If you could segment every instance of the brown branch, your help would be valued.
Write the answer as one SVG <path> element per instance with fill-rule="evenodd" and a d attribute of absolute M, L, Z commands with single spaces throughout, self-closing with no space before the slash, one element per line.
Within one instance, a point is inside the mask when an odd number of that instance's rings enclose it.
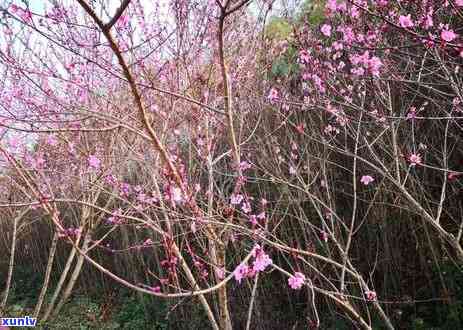
<path fill-rule="evenodd" d="M 226 16 L 227 16 L 238 10 L 245 5 L 251 2 L 253 0 L 244 0 L 235 5 L 226 12 Z"/>
<path fill-rule="evenodd" d="M 228 129 L 229 137 L 229 142 L 232 150 L 236 165 L 238 172 L 239 170 L 240 158 L 240 154 L 235 132 L 233 124 L 233 110 L 231 100 L 228 71 L 225 61 L 223 33 L 224 35 L 224 21 L 227 15 L 227 13 L 222 9 L 221 15 L 219 19 L 219 26 L 217 34 L 218 42 L 219 63 L 220 65 L 224 89 L 223 96 L 224 96 L 225 110 L 227 118 Z"/>
<path fill-rule="evenodd" d="M 173 175 L 176 183 L 184 193 L 187 196 L 183 182 L 176 168 L 172 162 L 166 149 L 161 142 L 153 128 L 148 118 L 148 116 L 142 102 L 140 93 L 139 92 L 134 79 L 122 55 L 109 30 L 107 30 L 105 25 L 88 4 L 83 0 L 77 0 L 77 1 L 85 11 L 89 14 L 100 29 L 108 41 L 110 47 L 117 58 L 119 63 L 123 70 L 123 73 L 129 84 L 131 91 L 140 114 L 141 120 L 146 128 L 154 144 L 155 148 L 160 154 L 162 160 L 167 166 Z"/>
<path fill-rule="evenodd" d="M 122 15 L 128 6 L 130 4 L 131 0 L 124 0 L 121 5 L 117 10 L 115 14 L 111 20 L 107 23 L 104 25 L 105 29 L 105 30 L 109 31 L 112 27 Z"/>

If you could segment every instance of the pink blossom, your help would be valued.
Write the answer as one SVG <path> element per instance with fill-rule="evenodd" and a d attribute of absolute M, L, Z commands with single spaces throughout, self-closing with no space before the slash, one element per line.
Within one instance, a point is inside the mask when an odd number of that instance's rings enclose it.
<path fill-rule="evenodd" d="M 154 286 L 156 287 L 151 287 L 151 291 L 155 293 L 160 293 L 161 291 L 161 287 L 159 286 Z"/>
<path fill-rule="evenodd" d="M 411 107 L 407 115 L 407 119 L 415 119 L 416 117 L 416 109 L 415 107 Z"/>
<path fill-rule="evenodd" d="M 13 4 L 9 7 L 11 13 L 14 13 L 19 12 L 17 11 L 21 9 L 17 6 Z"/>
<path fill-rule="evenodd" d="M 296 272 L 295 274 L 288 279 L 288 283 L 291 288 L 297 290 L 295 289 L 300 289 L 304 283 L 305 279 L 305 275 L 299 272 Z"/>
<path fill-rule="evenodd" d="M 113 212 L 111 217 L 109 217 L 106 221 L 110 224 L 118 224 L 122 222 L 122 219 L 119 217 L 123 215 L 123 212 L 121 208 L 119 208 L 119 209 Z"/>
<path fill-rule="evenodd" d="M 291 175 L 295 175 L 297 172 L 295 168 L 296 167 L 290 166 L 289 169 L 289 174 Z"/>
<path fill-rule="evenodd" d="M 123 28 L 127 26 L 129 22 L 129 16 L 127 15 L 122 15 L 117 22 L 117 26 L 120 28 Z"/>
<path fill-rule="evenodd" d="M 368 175 L 363 175 L 365 176 L 362 176 L 360 181 L 365 185 L 367 185 L 374 181 L 374 178 L 372 176 Z"/>
<path fill-rule="evenodd" d="M 351 43 L 355 41 L 355 34 L 352 28 L 347 26 L 343 27 L 340 27 L 336 30 L 343 33 L 343 41 L 348 44 L 353 44 Z"/>
<path fill-rule="evenodd" d="M 432 14 L 432 9 L 426 16 L 425 20 L 424 21 L 424 25 L 426 29 L 428 29 L 432 27 L 433 27 L 434 24 Z"/>
<path fill-rule="evenodd" d="M 299 54 L 299 58 L 300 62 L 304 64 L 308 64 L 310 61 L 310 55 L 308 51 L 304 50 L 301 50 Z"/>
<path fill-rule="evenodd" d="M 346 9 L 346 4 L 344 1 L 340 1 L 338 4 L 338 0 L 328 0 L 326 3 L 326 8 L 333 12 L 339 11 L 340 12 L 345 11 Z"/>
<path fill-rule="evenodd" d="M 328 232 L 327 234 L 324 230 L 323 232 L 321 232 L 320 236 L 321 240 L 325 242 L 325 243 L 328 242 Z"/>
<path fill-rule="evenodd" d="M 272 264 L 273 261 L 272 260 L 267 254 L 263 253 L 262 253 L 254 260 L 253 265 L 253 270 L 257 272 L 260 272 L 265 270 L 268 266 Z"/>
<path fill-rule="evenodd" d="M 321 30 L 322 34 L 327 37 L 331 36 L 331 33 L 332 29 L 331 25 L 325 24 L 323 26 L 322 24 Z"/>
<path fill-rule="evenodd" d="M 258 223 L 256 215 L 251 215 L 250 214 L 249 219 L 252 225 L 257 225 Z"/>
<path fill-rule="evenodd" d="M 370 71 L 373 76 L 379 76 L 380 71 L 379 70 L 383 64 L 382 63 L 382 62 L 378 57 L 374 56 L 369 59 L 368 62 L 368 67 Z"/>
<path fill-rule="evenodd" d="M 441 32 L 441 37 L 444 41 L 449 42 L 450 42 L 457 38 L 457 34 L 451 29 L 444 28 Z"/>
<path fill-rule="evenodd" d="M 244 161 L 242 161 L 239 166 L 240 170 L 243 171 L 247 170 L 247 169 L 251 168 L 251 166 L 248 162 Z"/>
<path fill-rule="evenodd" d="M 231 197 L 231 201 L 229 202 L 233 205 L 239 205 L 243 200 L 243 196 L 240 194 L 233 194 Z"/>
<path fill-rule="evenodd" d="M 100 168 L 101 162 L 99 158 L 98 158 L 94 155 L 90 155 L 88 158 L 88 163 L 89 167 L 93 168 L 94 169 L 98 169 Z"/>
<path fill-rule="evenodd" d="M 326 3 L 326 7 L 330 10 L 334 12 L 337 10 L 337 0 L 328 0 Z"/>
<path fill-rule="evenodd" d="M 178 187 L 172 187 L 170 191 L 171 196 L 170 196 L 172 201 L 178 203 L 182 202 L 183 200 L 183 195 L 182 190 Z"/>
<path fill-rule="evenodd" d="M 105 177 L 105 182 L 110 185 L 115 185 L 117 182 L 117 180 L 115 176 L 111 174 L 110 174 Z"/>
<path fill-rule="evenodd" d="M 375 291 L 365 291 L 365 295 L 367 300 L 371 301 L 375 301 L 377 299 L 377 295 Z"/>
<path fill-rule="evenodd" d="M 339 133 L 339 129 L 336 129 L 338 128 L 331 126 L 333 125 L 328 124 L 324 129 L 324 133 L 328 135 L 334 133 L 332 134 L 336 134 Z"/>
<path fill-rule="evenodd" d="M 355 7 L 351 7 L 350 12 L 350 16 L 355 19 L 356 18 L 358 18 L 360 14 L 360 12 L 358 8 L 354 6 Z"/>
<path fill-rule="evenodd" d="M 457 6 L 463 7 L 463 0 L 456 0 L 454 1 Z"/>
<path fill-rule="evenodd" d="M 253 267 L 249 267 L 248 271 L 246 275 L 246 277 L 251 278 L 253 278 L 257 273 L 254 269 Z"/>
<path fill-rule="evenodd" d="M 408 159 L 410 163 L 410 166 L 422 165 L 422 160 L 421 155 L 417 154 L 412 154 L 410 155 L 409 155 Z"/>
<path fill-rule="evenodd" d="M 34 158 L 31 159 L 31 166 L 36 169 L 39 169 L 45 167 L 46 161 L 44 158 L 44 157 L 43 153 L 39 153 L 35 155 Z"/>
<path fill-rule="evenodd" d="M 251 206 L 249 202 L 244 202 L 242 205 L 242 211 L 247 214 L 247 213 L 251 212 Z"/>
<path fill-rule="evenodd" d="M 54 135 L 49 135 L 47 139 L 47 143 L 51 146 L 56 146 L 58 143 L 58 141 Z"/>
<path fill-rule="evenodd" d="M 270 92 L 269 93 L 268 98 L 272 103 L 278 101 L 279 99 L 279 95 L 278 91 L 274 88 L 271 88 Z"/>
<path fill-rule="evenodd" d="M 11 5 L 10 8 L 11 13 L 17 14 L 18 16 L 26 22 L 29 22 L 29 24 L 32 20 L 32 13 L 27 9 L 28 8 L 24 9 L 15 5 Z"/>
<path fill-rule="evenodd" d="M 365 73 L 365 69 L 361 67 L 357 67 L 359 68 L 355 68 L 351 69 L 351 73 L 356 76 L 363 76 Z"/>
<path fill-rule="evenodd" d="M 300 124 L 295 127 L 297 132 L 300 134 L 304 134 L 304 131 L 305 125 L 306 124 L 302 123 Z"/>
<path fill-rule="evenodd" d="M 265 253 L 260 245 L 256 244 L 252 251 L 252 255 L 255 259 L 253 263 L 253 270 L 256 272 L 264 271 L 268 266 L 272 264 L 272 259 Z"/>
<path fill-rule="evenodd" d="M 236 281 L 238 281 L 238 283 L 241 283 L 241 280 L 247 276 L 249 271 L 249 269 L 248 265 L 244 264 L 240 264 L 234 271 L 233 273 Z"/>
<path fill-rule="evenodd" d="M 122 183 L 120 188 L 122 195 L 126 195 L 130 194 L 131 190 L 131 186 L 130 185 L 126 183 Z"/>
<path fill-rule="evenodd" d="M 146 202 L 147 200 L 147 195 L 144 193 L 139 193 L 137 196 L 137 200 L 140 202 Z"/>
<path fill-rule="evenodd" d="M 143 245 L 148 246 L 152 245 L 153 243 L 153 241 L 152 240 L 148 238 L 149 239 L 146 239 L 143 243 Z"/>
<path fill-rule="evenodd" d="M 8 143 L 10 147 L 10 148 L 14 149 L 18 148 L 19 144 L 20 146 L 20 141 L 18 137 L 16 136 L 11 136 L 8 141 Z"/>
<path fill-rule="evenodd" d="M 400 25 L 402 28 L 407 28 L 415 26 L 411 18 L 411 16 L 410 14 L 406 16 L 402 15 L 399 17 L 399 21 Z"/>
<path fill-rule="evenodd" d="M 333 48 L 337 51 L 344 49 L 342 48 L 344 47 L 342 42 L 336 41 L 335 41 L 332 46 L 333 46 Z"/>

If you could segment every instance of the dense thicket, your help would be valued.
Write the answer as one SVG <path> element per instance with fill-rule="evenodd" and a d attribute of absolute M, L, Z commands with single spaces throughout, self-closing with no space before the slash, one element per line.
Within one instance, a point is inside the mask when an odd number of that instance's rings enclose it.
<path fill-rule="evenodd" d="M 114 2 L 77 0 L 59 2 L 0 2 L 0 56 L 1 196 L 0 283 L 3 291 L 0 310 L 3 315 L 29 313 L 57 328 L 85 308 L 89 327 L 200 329 L 378 329 L 449 329 L 463 326 L 463 147 L 461 142 L 463 117 L 462 45 L 463 1 L 437 1 L 339 0 L 315 1 L 289 6 L 267 1 L 172 1 L 153 4 L 140 0 Z"/>

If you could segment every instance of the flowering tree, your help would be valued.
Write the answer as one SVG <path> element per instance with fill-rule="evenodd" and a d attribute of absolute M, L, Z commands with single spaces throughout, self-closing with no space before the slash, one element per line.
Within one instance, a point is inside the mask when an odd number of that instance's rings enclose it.
<path fill-rule="evenodd" d="M 71 0 L 58 3 L 51 1 L 36 9 L 30 3 L 1 3 L 0 71 L 3 77 L 0 92 L 2 138 L 0 147 L 4 177 L 9 181 L 2 191 L 2 211 L 13 220 L 10 262 L 4 308 L 13 277 L 18 224 L 34 225 L 25 212 L 34 213 L 52 233 L 44 282 L 34 312 L 43 321 L 58 313 L 72 292 L 85 263 L 124 286 L 141 293 L 167 299 L 197 297 L 213 329 L 251 328 L 260 282 L 273 270 L 292 296 L 305 288 L 308 326 L 320 327 L 320 306 L 325 298 L 360 328 L 372 329 L 372 313 L 389 329 L 395 328 L 389 312 L 384 306 L 382 296 L 387 290 L 381 276 L 396 256 L 374 237 L 393 217 L 407 218 L 411 226 L 422 225 L 429 238 L 429 254 L 435 258 L 445 255 L 463 262 L 461 184 L 463 150 L 460 145 L 462 86 L 460 70 L 463 48 L 458 28 L 463 10 L 461 1 L 448 1 L 441 7 L 437 1 L 330 1 L 314 4 L 325 11 L 319 26 L 313 28 L 310 12 L 289 23 L 290 31 L 281 39 L 267 37 L 265 29 L 272 2 L 257 3 L 249 10 L 250 1 L 174 1 L 149 5 L 140 0 L 125 0 L 118 2 Z M 243 286 L 245 281 L 253 281 L 245 321 L 234 320 L 229 288 Z M 58 246 L 68 245 L 66 264 L 46 309 L 42 308 Z M 118 263 L 142 270 L 144 276 L 125 271 Z M 112 261 L 97 256 L 95 250 L 111 256 Z"/>

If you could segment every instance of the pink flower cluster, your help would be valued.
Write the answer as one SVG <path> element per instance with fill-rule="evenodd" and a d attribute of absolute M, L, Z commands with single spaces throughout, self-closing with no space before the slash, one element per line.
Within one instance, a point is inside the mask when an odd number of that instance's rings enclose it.
<path fill-rule="evenodd" d="M 375 291 L 365 291 L 365 296 L 368 301 L 376 301 L 377 299 L 377 295 Z"/>
<path fill-rule="evenodd" d="M 449 29 L 448 25 L 442 28 L 441 35 L 442 40 L 446 41 L 447 42 L 451 42 L 456 39 L 458 35 L 451 29 Z"/>
<path fill-rule="evenodd" d="M 241 205 L 241 209 L 245 214 L 249 214 L 252 210 L 252 208 L 250 202 L 246 199 L 245 199 L 243 195 L 239 194 L 233 194 L 230 199 L 230 204 L 233 205 L 237 205 L 237 206 Z"/>
<path fill-rule="evenodd" d="M 414 26 L 414 23 L 412 19 L 410 14 L 406 15 L 403 15 L 399 16 L 399 23 L 402 28 L 409 28 Z"/>
<path fill-rule="evenodd" d="M 344 1 L 332 0 L 328 0 L 326 3 L 326 9 L 328 9 L 328 11 L 333 13 L 336 12 L 342 12 L 347 10 L 346 2 Z"/>
<path fill-rule="evenodd" d="M 374 181 L 374 178 L 372 176 L 368 175 L 363 175 L 365 176 L 362 176 L 360 181 L 361 181 L 362 184 L 367 185 Z"/>
<path fill-rule="evenodd" d="M 233 272 L 236 282 L 237 280 L 239 284 L 243 278 L 251 278 L 255 276 L 259 272 L 263 272 L 266 268 L 272 264 L 272 259 L 264 251 L 260 246 L 261 245 L 256 245 L 252 251 L 252 255 L 254 259 L 252 267 L 251 267 L 245 263 L 241 263 Z"/>
<path fill-rule="evenodd" d="M 81 232 L 81 230 L 80 228 L 76 228 L 70 227 L 71 228 L 67 228 L 62 231 L 59 232 L 58 237 L 62 238 L 67 236 L 74 237 L 78 236 Z"/>
<path fill-rule="evenodd" d="M 330 37 L 331 35 L 332 29 L 331 25 L 325 24 L 323 26 L 322 24 L 321 30 L 322 34 L 327 37 Z"/>
<path fill-rule="evenodd" d="M 30 10 L 26 8 L 27 9 L 24 9 L 13 4 L 12 4 L 9 9 L 10 9 L 10 12 L 17 15 L 24 21 L 28 23 L 31 23 L 32 21 L 32 14 Z"/>
<path fill-rule="evenodd" d="M 410 164 L 410 166 L 422 165 L 422 159 L 420 154 L 412 153 L 414 154 L 409 155 L 408 160 Z"/>
<path fill-rule="evenodd" d="M 90 155 L 88 158 L 88 165 L 89 167 L 94 169 L 97 170 L 100 168 L 101 164 L 101 160 L 99 158 L 94 155 Z"/>
<path fill-rule="evenodd" d="M 110 217 L 105 221 L 109 224 L 115 224 L 113 225 L 119 224 L 123 222 L 123 218 L 120 217 L 123 215 L 123 211 L 120 207 L 119 209 L 113 212 L 111 217 Z"/>
<path fill-rule="evenodd" d="M 380 68 L 384 65 L 383 64 L 379 57 L 374 56 L 370 56 L 369 51 L 365 51 L 362 55 L 354 55 L 350 56 L 350 60 L 353 65 L 357 67 L 350 70 L 354 75 L 363 76 L 366 70 L 374 76 L 379 76 L 380 72 Z"/>
<path fill-rule="evenodd" d="M 290 276 L 288 280 L 288 284 L 291 288 L 296 290 L 301 289 L 301 288 L 304 283 L 306 279 L 305 275 L 299 272 L 296 272 L 294 275 Z"/>

